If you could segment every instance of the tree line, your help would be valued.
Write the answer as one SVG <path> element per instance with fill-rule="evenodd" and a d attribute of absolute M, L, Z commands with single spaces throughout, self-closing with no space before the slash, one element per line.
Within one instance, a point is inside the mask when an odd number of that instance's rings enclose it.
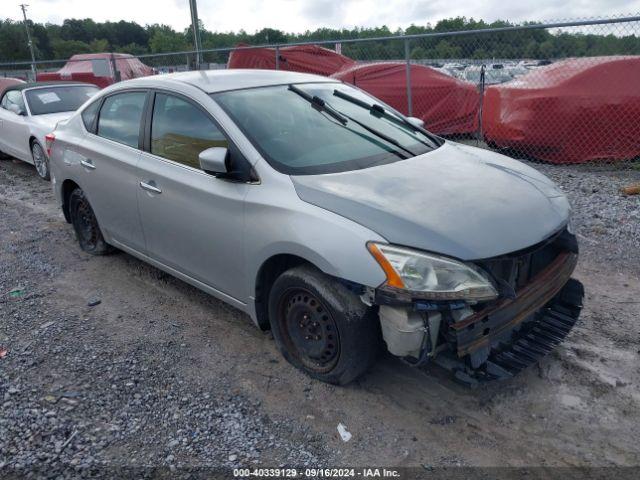
<path fill-rule="evenodd" d="M 547 30 L 531 30 L 416 39 L 411 42 L 410 56 L 415 59 L 497 58 L 506 59 L 532 58 L 539 59 L 620 54 L 640 55 L 640 39 L 627 24 L 617 24 L 617 35 L 588 33 L 567 29 L 563 32 L 551 32 Z M 66 59 L 76 53 L 119 52 L 137 55 L 193 50 L 193 37 L 191 27 L 179 32 L 166 25 L 157 24 L 142 26 L 135 22 L 96 22 L 91 19 L 67 19 L 60 24 L 28 22 L 37 60 Z M 250 34 L 243 30 L 236 32 L 214 32 L 200 26 L 203 49 L 232 47 L 240 43 L 255 45 L 305 41 L 338 40 L 466 30 L 477 30 L 514 25 L 505 21 L 487 22 L 459 17 L 439 21 L 434 25 L 412 25 L 404 29 L 391 30 L 387 27 L 343 29 L 322 28 L 297 34 L 269 28 Z M 30 56 L 23 22 L 0 20 L 0 62 L 28 60 Z M 396 59 L 404 57 L 404 46 L 402 41 L 373 41 L 364 43 L 344 44 L 342 52 L 355 59 Z M 225 54 L 208 54 L 204 60 L 211 62 L 225 62 Z"/>

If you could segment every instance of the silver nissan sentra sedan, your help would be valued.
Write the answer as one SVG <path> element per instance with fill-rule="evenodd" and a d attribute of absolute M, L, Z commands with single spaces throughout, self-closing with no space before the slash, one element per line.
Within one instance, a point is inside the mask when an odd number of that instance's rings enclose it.
<path fill-rule="evenodd" d="M 569 201 L 549 179 L 528 166 L 499 154 L 445 140 L 425 130 L 420 120 L 406 117 L 363 91 L 328 78 L 291 72 L 253 70 L 189 72 L 124 81 L 102 91 L 47 137 L 54 190 L 65 216 L 73 226 L 82 250 L 97 255 L 121 249 L 243 310 L 260 328 L 272 330 L 277 346 L 289 362 L 317 379 L 341 385 L 355 379 L 371 366 L 382 346 L 414 367 L 432 362 L 449 369 L 459 381 L 472 385 L 491 380 L 509 378 L 550 351 L 567 336 L 582 310 L 583 285 L 570 278 L 577 262 L 578 247 L 569 222 Z"/>

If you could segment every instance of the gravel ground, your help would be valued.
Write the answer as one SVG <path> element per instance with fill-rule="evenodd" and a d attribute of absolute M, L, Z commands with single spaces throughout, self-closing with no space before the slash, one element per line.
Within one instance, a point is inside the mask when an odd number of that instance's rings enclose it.
<path fill-rule="evenodd" d="M 639 223 L 640 197 L 622 197 L 618 187 L 640 179 L 639 171 L 536 166 L 557 181 L 572 199 L 583 252 L 576 275 L 588 288 L 584 315 L 564 345 L 538 365 L 513 380 L 470 390 L 453 383 L 439 368 L 412 369 L 385 355 L 363 379 L 343 389 L 312 381 L 281 359 L 269 334 L 258 331 L 244 314 L 125 254 L 94 258 L 81 252 L 54 201 L 49 185 L 39 179 L 31 165 L 0 160 L 0 473 L 36 471 L 44 477 L 110 476 L 120 468 L 141 469 L 160 468 L 159 474 L 228 466 L 275 466 L 388 465 L 426 468 L 460 466 L 640 466 L 637 442 L 640 437 L 640 327 L 637 313 L 640 294 Z M 342 442 L 335 427 L 341 421 L 354 436 L 348 443 Z"/>
<path fill-rule="evenodd" d="M 551 178 L 567 193 L 573 208 L 573 219 L 583 250 L 603 260 L 616 262 L 623 259 L 622 267 L 626 269 L 631 267 L 636 271 L 640 271 L 640 196 L 625 196 L 620 193 L 621 187 L 640 183 L 640 168 L 617 168 L 612 166 L 568 165 L 529 164 Z M 640 163 L 635 164 L 640 167 Z"/>

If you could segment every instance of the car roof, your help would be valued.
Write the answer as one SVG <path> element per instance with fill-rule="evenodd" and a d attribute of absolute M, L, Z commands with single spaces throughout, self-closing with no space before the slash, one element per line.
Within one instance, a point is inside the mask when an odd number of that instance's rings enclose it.
<path fill-rule="evenodd" d="M 182 72 L 137 78 L 123 82 L 119 85 L 150 87 L 164 83 L 179 83 L 191 85 L 208 93 L 232 90 L 296 83 L 336 82 L 337 80 L 322 76 L 295 72 L 253 69 L 228 69 L 224 70 L 209 70 Z"/>
<path fill-rule="evenodd" d="M 52 86 L 96 86 L 89 83 L 84 82 L 64 81 L 49 81 L 47 82 L 33 82 L 21 83 L 8 86 L 8 87 L 2 91 L 5 93 L 12 90 L 21 91 L 28 89 L 41 87 Z"/>

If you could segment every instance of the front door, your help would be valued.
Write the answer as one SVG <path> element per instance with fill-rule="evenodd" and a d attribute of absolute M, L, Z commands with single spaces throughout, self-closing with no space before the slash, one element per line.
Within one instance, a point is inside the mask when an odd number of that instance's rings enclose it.
<path fill-rule="evenodd" d="M 139 164 L 138 204 L 149 256 L 163 264 L 236 299 L 244 299 L 243 235 L 244 225 L 243 204 L 249 185 L 220 179 L 204 172 L 199 167 L 198 155 L 201 151 L 214 146 L 228 146 L 228 141 L 207 113 L 184 98 L 164 93 L 156 93 L 150 132 L 150 152 L 142 152 Z"/>

